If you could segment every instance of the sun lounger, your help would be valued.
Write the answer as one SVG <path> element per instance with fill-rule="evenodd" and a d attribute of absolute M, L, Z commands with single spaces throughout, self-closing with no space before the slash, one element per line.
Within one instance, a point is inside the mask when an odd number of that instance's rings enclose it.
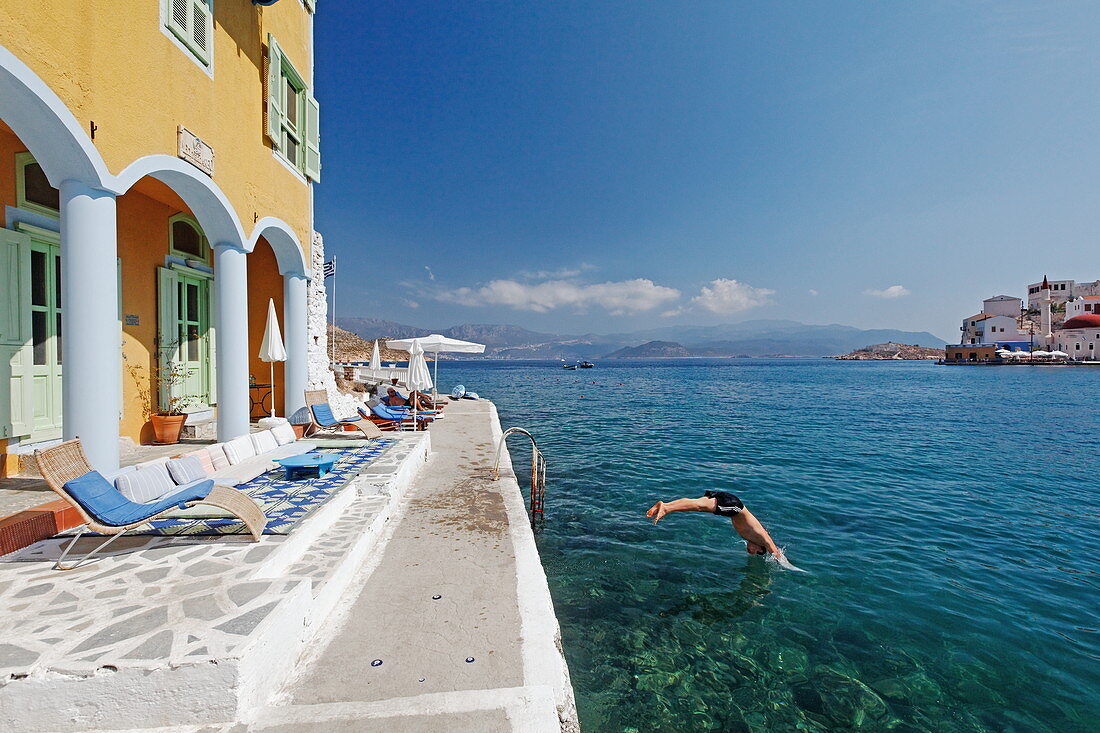
<path fill-rule="evenodd" d="M 166 485 L 156 469 L 148 469 L 158 475 L 141 476 L 131 488 L 136 492 L 149 491 L 156 486 L 171 486 L 168 493 L 146 502 L 139 502 L 129 498 L 88 463 L 79 439 L 64 442 L 52 448 L 36 451 L 34 455 L 40 471 L 50 487 L 77 510 L 85 521 L 56 562 L 55 569 L 70 570 L 79 566 L 127 532 L 176 509 L 202 504 L 218 507 L 241 520 L 257 542 L 260 538 L 267 521 L 261 509 L 250 497 L 230 487 L 215 485 L 213 479 L 195 480 L 181 485 L 173 483 L 166 465 L 161 468 L 169 478 Z M 71 565 L 64 565 L 64 561 L 84 532 L 88 530 L 111 537 Z"/>
<path fill-rule="evenodd" d="M 369 412 L 360 406 L 359 413 L 361 417 L 376 424 L 385 423 L 391 423 L 397 425 L 399 429 L 414 429 L 421 430 L 426 429 L 428 423 L 435 419 L 430 415 L 426 415 L 422 412 L 418 412 L 415 424 L 411 413 L 388 407 L 381 403 L 369 407 Z"/>
<path fill-rule="evenodd" d="M 340 419 L 335 417 L 330 406 L 327 401 L 327 393 L 323 390 L 311 390 L 305 392 L 305 399 L 308 406 L 312 422 L 311 427 L 316 431 L 343 431 L 345 426 L 353 426 L 369 439 L 381 437 L 382 433 L 379 427 L 369 420 L 365 419 L 360 415 L 352 418 Z"/>

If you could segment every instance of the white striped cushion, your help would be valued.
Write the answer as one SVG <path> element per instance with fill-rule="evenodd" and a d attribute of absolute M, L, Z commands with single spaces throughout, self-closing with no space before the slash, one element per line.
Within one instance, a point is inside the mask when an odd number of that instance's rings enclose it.
<path fill-rule="evenodd" d="M 230 464 L 228 459 L 224 451 L 224 444 L 219 443 L 211 446 L 206 449 L 211 459 L 213 467 L 215 471 L 227 468 Z"/>
<path fill-rule="evenodd" d="M 257 455 L 275 450 L 280 445 L 270 430 L 267 430 L 255 433 L 250 436 L 254 446 Z"/>
<path fill-rule="evenodd" d="M 169 474 L 176 484 L 182 485 L 207 478 L 207 474 L 198 458 L 189 455 L 173 459 L 167 462 L 167 467 Z"/>
<path fill-rule="evenodd" d="M 116 480 L 116 486 L 122 494 L 132 501 L 140 503 L 147 503 L 161 498 L 176 491 L 177 486 L 170 476 L 165 462 L 157 462 L 151 465 L 120 475 Z"/>
<path fill-rule="evenodd" d="M 212 459 L 209 452 L 204 447 L 184 455 L 195 457 L 199 462 L 204 472 L 207 476 L 215 470 Z"/>
<path fill-rule="evenodd" d="M 223 448 L 230 464 L 234 465 L 238 464 L 247 459 L 256 455 L 255 447 L 252 442 L 250 436 L 246 435 L 234 439 L 223 444 Z"/>
<path fill-rule="evenodd" d="M 295 442 L 296 436 L 293 427 L 289 424 L 284 423 L 272 428 L 271 432 L 280 446 Z"/>

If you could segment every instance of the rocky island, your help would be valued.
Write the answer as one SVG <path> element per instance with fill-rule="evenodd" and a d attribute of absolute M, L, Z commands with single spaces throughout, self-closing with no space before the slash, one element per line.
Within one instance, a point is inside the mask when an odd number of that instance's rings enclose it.
<path fill-rule="evenodd" d="M 943 349 L 891 342 L 870 345 L 846 354 L 833 357 L 838 360 L 915 360 L 938 359 L 943 357 Z"/>

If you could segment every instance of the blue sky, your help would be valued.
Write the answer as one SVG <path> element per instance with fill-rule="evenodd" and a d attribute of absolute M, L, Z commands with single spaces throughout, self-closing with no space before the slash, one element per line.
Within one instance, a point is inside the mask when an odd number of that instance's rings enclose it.
<path fill-rule="evenodd" d="M 339 314 L 384 318 L 431 328 L 467 322 L 510 323 L 561 333 L 616 332 L 661 325 L 721 323 L 760 317 L 929 331 L 952 339 L 961 320 L 992 294 L 1024 295 L 1026 284 L 1042 277 L 1097 280 L 1100 210 L 1100 2 L 933 2 L 428 2 L 320 2 L 316 23 L 316 87 L 322 106 L 323 183 L 316 189 L 316 221 L 329 253 L 339 256 Z"/>

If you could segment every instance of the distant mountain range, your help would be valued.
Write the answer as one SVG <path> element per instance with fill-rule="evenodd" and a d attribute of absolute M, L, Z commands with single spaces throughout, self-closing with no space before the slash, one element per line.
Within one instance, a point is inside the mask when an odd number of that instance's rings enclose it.
<path fill-rule="evenodd" d="M 841 355 L 872 344 L 890 342 L 941 348 L 946 342 L 928 332 L 912 332 L 890 329 L 863 329 L 835 324 L 813 325 L 787 320 L 758 320 L 714 326 L 686 326 L 664 327 L 627 333 L 609 334 L 560 335 L 535 332 L 513 325 L 487 324 L 463 324 L 435 331 L 374 318 L 338 318 L 337 325 L 367 340 L 381 337 L 408 338 L 440 333 L 449 337 L 487 344 L 485 355 L 476 358 L 514 359 L 565 359 L 695 357 L 762 356 L 796 356 L 815 357 Z"/>

